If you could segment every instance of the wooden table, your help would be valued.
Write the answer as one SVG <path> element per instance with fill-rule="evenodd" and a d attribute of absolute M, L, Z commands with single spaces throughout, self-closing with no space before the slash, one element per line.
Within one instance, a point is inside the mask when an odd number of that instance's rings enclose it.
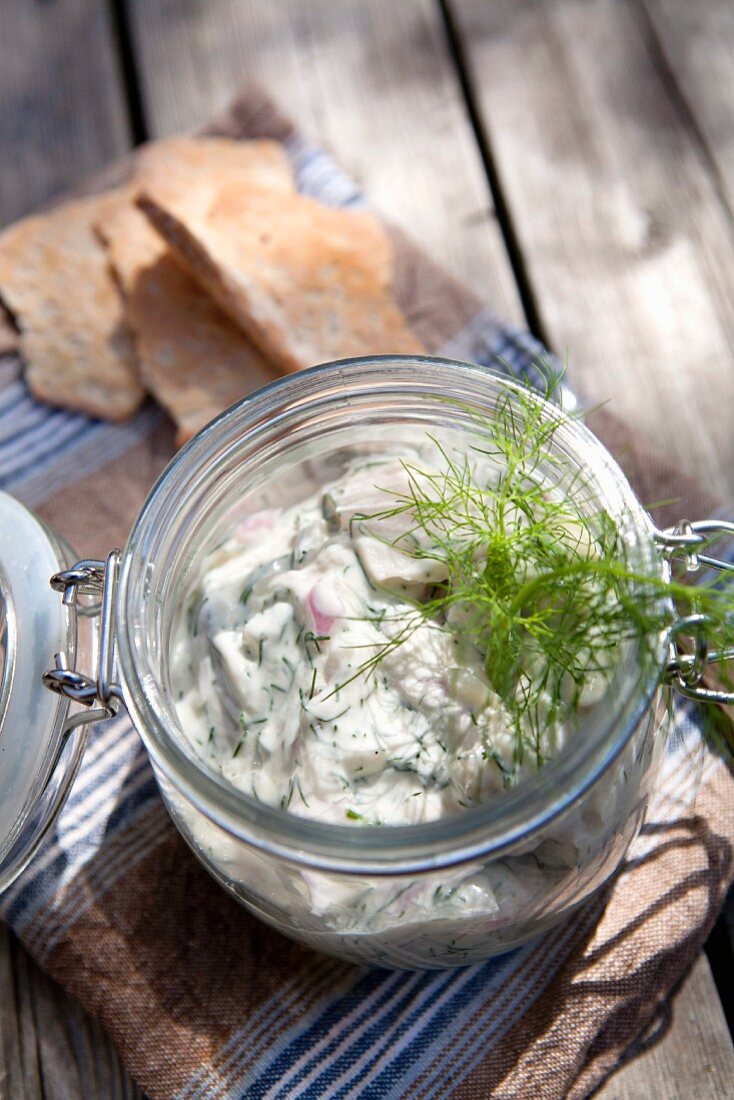
<path fill-rule="evenodd" d="M 734 6 L 727 0 L 313 0 L 5 0 L 0 51 L 0 222 L 8 223 L 144 139 L 191 129 L 221 107 L 245 78 L 265 85 L 308 135 L 327 145 L 360 182 L 374 205 L 414 236 L 440 263 L 476 288 L 504 317 L 526 324 L 568 358 L 574 379 L 589 403 L 609 399 L 612 409 L 725 500 L 734 501 L 734 118 Z M 10 934 L 0 928 L 0 1095 L 12 1100 L 141 1097 L 100 1028 L 38 971 Z M 732 1021 L 731 921 L 722 918 L 709 945 L 670 1002 L 662 1028 L 597 1094 L 605 1100 L 720 1100 L 734 1091 L 734 1051 L 715 982 L 717 977 Z"/>

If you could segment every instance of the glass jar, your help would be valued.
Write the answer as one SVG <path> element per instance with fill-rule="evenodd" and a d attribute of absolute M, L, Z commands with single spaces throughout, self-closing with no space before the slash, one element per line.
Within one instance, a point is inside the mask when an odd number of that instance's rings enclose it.
<path fill-rule="evenodd" d="M 326 365 L 280 380 L 232 408 L 207 427 L 175 457 L 148 497 L 121 557 L 113 552 L 105 565 L 86 562 L 56 578 L 70 607 L 82 592 L 101 589 L 101 645 L 95 677 L 67 671 L 75 662 L 58 656 L 46 683 L 61 693 L 74 686 L 79 700 L 113 710 L 122 698 L 147 749 L 163 798 L 180 832 L 217 881 L 258 916 L 282 932 L 321 951 L 363 963 L 414 969 L 463 965 L 512 948 L 568 914 L 611 876 L 640 826 L 668 731 L 663 681 L 673 678 L 687 694 L 719 698 L 699 684 L 706 653 L 677 654 L 669 632 L 650 641 L 648 660 L 631 644 L 622 655 L 601 705 L 594 706 L 564 750 L 529 779 L 484 804 L 447 818 L 411 826 L 338 825 L 311 820 L 259 802 L 231 785 L 197 754 L 180 729 L 170 672 L 172 633 L 187 592 L 206 555 L 248 511 L 295 503 L 312 491 L 313 484 L 337 477 L 351 456 L 422 437 L 469 438 L 476 429 L 474 413 L 491 417 L 500 403 L 526 392 L 505 377 L 481 367 L 437 359 L 384 357 Z M 603 509 L 613 518 L 629 564 L 642 577 L 668 578 L 670 552 L 697 546 L 713 524 L 658 533 L 613 459 L 580 421 L 568 419 L 553 432 L 552 460 L 555 481 L 589 517 Z M 698 637 L 697 624 L 682 625 Z"/>

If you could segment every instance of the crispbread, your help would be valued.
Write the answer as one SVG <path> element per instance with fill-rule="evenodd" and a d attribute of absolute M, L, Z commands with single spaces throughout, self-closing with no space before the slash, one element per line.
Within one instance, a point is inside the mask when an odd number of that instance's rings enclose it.
<path fill-rule="evenodd" d="M 24 218 L 0 234 L 0 294 L 15 318 L 20 331 L 19 346 L 26 365 L 26 378 L 31 391 L 39 398 L 93 415 L 115 420 L 126 418 L 139 406 L 144 393 L 137 369 L 131 335 L 124 318 L 121 298 L 108 269 L 105 253 L 92 227 L 103 199 L 96 197 L 65 204 L 46 214 Z"/>
<path fill-rule="evenodd" d="M 139 183 L 148 181 L 160 192 L 169 191 L 174 197 L 201 180 L 208 184 L 215 180 L 234 185 L 244 178 L 247 183 L 255 181 L 272 192 L 293 193 L 296 189 L 290 162 L 281 143 L 270 140 L 245 141 L 214 137 L 173 137 L 144 146 L 139 150 L 134 178 Z"/>
<path fill-rule="evenodd" d="M 216 415 L 254 389 L 274 379 L 278 373 L 180 265 L 159 235 L 152 229 L 143 214 L 132 203 L 129 190 L 110 198 L 96 226 L 107 246 L 109 259 L 122 287 L 127 317 L 134 333 L 142 378 L 150 392 L 169 412 L 178 426 L 177 443 L 181 445 Z"/>
<path fill-rule="evenodd" d="M 381 353 L 422 353 L 424 348 L 408 327 L 390 294 L 391 244 L 377 219 L 369 213 L 331 209 L 303 196 L 281 194 L 258 184 L 233 184 L 212 178 L 193 180 L 187 188 L 155 179 L 146 179 L 137 201 L 152 223 L 183 259 L 192 273 L 272 362 L 291 372 L 327 360 Z"/>

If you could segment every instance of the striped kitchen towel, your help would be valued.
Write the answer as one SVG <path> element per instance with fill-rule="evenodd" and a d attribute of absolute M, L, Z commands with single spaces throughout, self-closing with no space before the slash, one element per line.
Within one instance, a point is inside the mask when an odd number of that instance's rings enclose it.
<path fill-rule="evenodd" d="M 284 939 L 237 906 L 201 869 L 172 826 L 162 805 L 144 752 L 125 714 L 95 728 L 71 795 L 49 839 L 27 871 L 0 898 L 0 913 L 43 966 L 105 1023 L 132 1072 L 152 1098 L 423 1097 L 581 1098 L 594 1088 L 648 1023 L 701 947 L 731 880 L 734 837 L 734 783 L 725 765 L 703 744 L 699 716 L 689 704 L 675 703 L 674 732 L 645 826 L 613 884 L 569 920 L 534 943 L 477 966 L 447 972 L 401 973 L 365 969 L 321 956 Z M 98 556 L 123 541 L 146 492 L 172 453 L 172 428 L 158 411 L 148 406 L 127 424 L 112 426 L 40 405 L 28 395 L 16 361 L 5 358 L 0 369 L 0 486 L 32 506 L 85 556 Z M 509 328 L 395 232 L 396 295 L 414 330 L 430 350 L 503 368 L 533 381 L 533 364 L 543 349 L 528 333 Z M 240 137 L 273 136 L 285 141 L 301 190 L 328 203 L 355 207 L 364 201 L 355 185 L 327 155 L 301 140 L 258 93 L 248 90 L 210 131 Z M 677 474 L 606 412 L 595 412 L 591 425 L 620 459 L 643 501 L 679 498 L 678 512 L 696 518 L 715 509 L 715 502 Z"/>

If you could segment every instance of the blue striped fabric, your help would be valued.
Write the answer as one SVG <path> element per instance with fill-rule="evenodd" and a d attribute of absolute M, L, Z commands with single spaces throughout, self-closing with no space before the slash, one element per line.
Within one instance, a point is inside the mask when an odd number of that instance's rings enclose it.
<path fill-rule="evenodd" d="M 159 411 L 149 404 L 130 421 L 122 425 L 112 425 L 75 413 L 53 408 L 34 400 L 21 378 L 18 363 L 12 360 L 0 365 L 0 488 L 31 505 L 38 503 L 63 484 L 76 480 L 103 464 L 121 456 L 152 430 L 160 418 Z"/>
<path fill-rule="evenodd" d="M 538 998 L 597 919 L 602 902 L 597 899 L 576 918 L 535 943 L 477 967 L 441 973 L 413 974 L 348 969 L 330 959 L 316 960 L 305 991 L 296 979 L 261 1008 L 180 1091 L 180 1100 L 309 1097 L 443 1097 L 466 1077 Z M 0 912 L 42 962 L 61 939 L 68 937 L 92 895 L 104 893 L 164 838 L 161 805 L 147 759 L 127 717 L 121 716 L 95 730 L 73 790 L 51 836 L 29 869 L 0 899 Z M 35 504 L 63 480 L 68 484 L 124 453 L 154 427 L 157 413 L 148 407 L 127 425 L 113 426 L 40 405 L 29 396 L 17 367 L 8 362 L 0 368 L 0 486 Z M 537 383 L 534 364 L 545 349 L 528 333 L 501 325 L 491 313 L 482 313 L 443 350 L 448 355 L 498 367 Z M 676 733 L 651 812 L 651 821 L 671 821 L 686 812 L 701 774 L 691 763 L 702 759 L 700 730 L 694 712 L 685 704 L 675 705 Z M 330 158 L 298 138 L 288 144 L 300 190 L 333 205 L 358 206 L 363 200 L 357 188 Z M 310 1008 L 288 1026 L 287 1005 L 302 1003 L 307 993 Z M 644 834 L 636 843 L 633 855 L 651 842 Z M 574 403 L 570 391 L 563 396 L 568 408 Z M 33 920 L 43 910 L 43 924 Z"/>

